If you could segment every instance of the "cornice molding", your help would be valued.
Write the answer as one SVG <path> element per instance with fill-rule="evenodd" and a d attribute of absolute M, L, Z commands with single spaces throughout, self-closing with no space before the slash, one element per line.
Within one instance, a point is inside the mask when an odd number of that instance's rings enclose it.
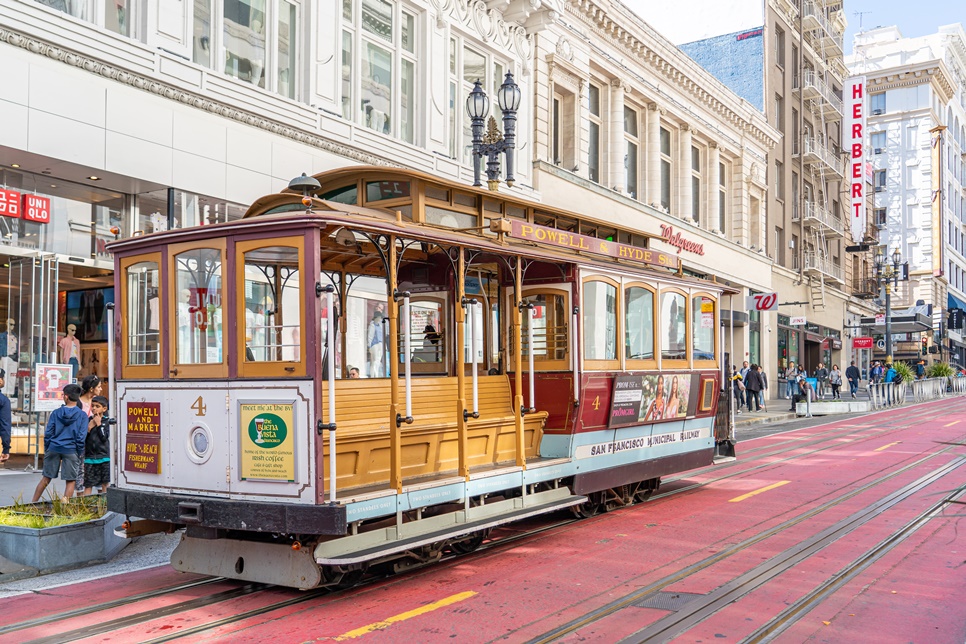
<path fill-rule="evenodd" d="M 959 83 L 954 79 L 943 61 L 937 59 L 926 62 L 865 72 L 871 93 L 931 83 L 947 103 L 954 98 Z"/>
<path fill-rule="evenodd" d="M 165 82 L 130 71 L 4 27 L 0 27 L 0 41 L 96 75 L 217 116 L 268 132 L 272 134 L 365 164 L 393 167 L 404 167 L 397 162 L 345 145 L 337 143 L 320 135 L 216 100 L 197 92 L 188 91 Z"/>
<path fill-rule="evenodd" d="M 694 79 L 692 74 L 683 69 L 681 63 L 690 60 L 681 52 L 669 44 L 668 53 L 678 52 L 683 61 L 671 60 L 653 47 L 654 43 L 660 44 L 660 36 L 655 33 L 652 42 L 645 42 L 642 38 L 645 34 L 640 35 L 613 17 L 594 0 L 566 0 L 568 11 L 589 26 L 596 37 L 609 43 L 626 54 L 628 59 L 639 61 L 670 82 L 721 119 L 729 123 L 734 129 L 751 137 L 768 151 L 777 144 L 778 139 L 714 95 L 711 91 Z M 718 83 L 727 88 L 708 74 L 711 83 Z M 623 15 L 618 15 L 617 19 L 625 19 Z"/>

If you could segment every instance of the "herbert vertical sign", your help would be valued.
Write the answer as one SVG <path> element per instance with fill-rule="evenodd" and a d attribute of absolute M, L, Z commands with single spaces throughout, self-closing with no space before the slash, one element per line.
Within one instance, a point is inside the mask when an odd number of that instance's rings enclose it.
<path fill-rule="evenodd" d="M 127 416 L 124 471 L 161 474 L 161 426 L 160 422 L 161 402 L 127 402 Z"/>
<path fill-rule="evenodd" d="M 865 153 L 864 140 L 866 125 L 865 94 L 866 80 L 864 76 L 849 78 L 845 84 L 847 130 L 844 142 L 849 152 L 848 179 L 850 186 L 850 215 L 852 238 L 859 242 L 863 241 L 866 222 L 865 181 L 864 165 Z"/>
<path fill-rule="evenodd" d="M 241 480 L 264 480 L 290 482 L 295 482 L 295 457 L 294 453 L 295 433 L 295 402 L 240 402 L 240 438 Z"/>

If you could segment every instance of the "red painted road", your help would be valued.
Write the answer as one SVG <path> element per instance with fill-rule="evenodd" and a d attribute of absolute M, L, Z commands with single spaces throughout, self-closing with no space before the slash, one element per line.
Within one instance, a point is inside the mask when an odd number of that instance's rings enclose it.
<path fill-rule="evenodd" d="M 739 445 L 739 460 L 666 481 L 661 494 L 644 504 L 578 522 L 468 556 L 346 592 L 316 596 L 275 588 L 180 610 L 179 603 L 245 587 L 239 582 L 219 581 L 0 636 L 0 642 L 23 642 L 57 635 L 166 607 L 172 614 L 89 637 L 84 642 L 143 642 L 166 637 L 286 600 L 307 600 L 187 636 L 193 641 L 258 642 L 356 641 L 361 642 L 537 642 L 564 625 L 571 625 L 557 641 L 590 642 L 639 641 L 663 628 L 651 641 L 699 642 L 742 641 L 766 626 L 778 628 L 775 641 L 964 643 L 966 636 L 966 531 L 964 506 L 951 505 L 898 538 L 891 538 L 966 481 L 966 448 L 942 443 L 966 443 L 966 399 L 950 399 L 771 436 Z M 201 579 L 159 568 L 134 574 L 53 589 L 47 594 L 6 599 L 0 627 Z M 880 543 L 892 546 L 866 562 L 862 559 Z M 827 580 L 841 574 L 842 582 L 818 594 Z M 648 599 L 679 603 L 655 609 Z M 944 467 L 949 469 L 937 480 L 926 479 Z M 802 549 L 814 543 L 814 552 L 802 554 Z M 788 613 L 806 598 L 810 603 Z"/>

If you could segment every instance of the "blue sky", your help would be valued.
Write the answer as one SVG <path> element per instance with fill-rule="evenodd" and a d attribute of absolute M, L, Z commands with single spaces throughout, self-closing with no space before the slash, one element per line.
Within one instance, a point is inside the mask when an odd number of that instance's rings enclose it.
<path fill-rule="evenodd" d="M 713 36 L 759 27 L 762 23 L 762 0 L 677 0 L 663 3 L 652 0 L 622 0 L 624 4 L 637 13 L 673 43 L 680 44 Z M 846 53 L 851 53 L 853 36 L 859 29 L 860 18 L 863 31 L 880 26 L 897 25 L 904 37 L 917 37 L 937 32 L 939 26 L 960 22 L 966 27 L 966 2 L 961 0 L 844 0 L 844 9 L 848 24 L 844 41 Z M 682 20 L 682 14 L 689 17 Z M 864 12 L 860 17 L 857 12 Z"/>
<path fill-rule="evenodd" d="M 853 36 L 859 31 L 860 17 L 863 31 L 880 26 L 897 25 L 904 37 L 917 37 L 937 32 L 939 26 L 960 22 L 966 27 L 966 4 L 960 0 L 917 0 L 913 2 L 906 0 L 844 0 L 844 10 L 849 24 L 845 36 L 845 53 L 851 53 Z M 860 16 L 856 12 L 867 12 Z"/>

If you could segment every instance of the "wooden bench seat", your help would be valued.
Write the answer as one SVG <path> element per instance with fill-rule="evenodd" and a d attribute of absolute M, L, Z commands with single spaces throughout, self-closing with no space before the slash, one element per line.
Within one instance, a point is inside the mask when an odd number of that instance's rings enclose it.
<path fill-rule="evenodd" d="M 377 484 L 388 484 L 390 471 L 389 432 L 390 384 L 389 379 L 353 379 L 336 381 L 336 415 L 337 489 Z M 457 420 L 462 411 L 457 404 L 457 377 L 413 377 L 412 382 L 412 408 L 414 424 L 401 426 L 402 475 L 407 477 L 458 471 L 458 446 Z M 515 462 L 515 421 L 509 379 L 504 375 L 479 377 L 478 384 L 479 418 L 467 420 L 467 461 L 469 466 L 504 464 Z M 545 411 L 525 416 L 524 431 L 525 454 L 528 458 L 536 457 L 547 416 Z M 328 439 L 323 445 L 325 462 L 319 465 L 328 485 Z M 472 379 L 466 378 L 465 401 L 468 410 L 472 405 Z M 398 412 L 405 416 L 405 388 L 400 382 Z M 323 419 L 329 418 L 327 400 L 323 389 Z"/>

